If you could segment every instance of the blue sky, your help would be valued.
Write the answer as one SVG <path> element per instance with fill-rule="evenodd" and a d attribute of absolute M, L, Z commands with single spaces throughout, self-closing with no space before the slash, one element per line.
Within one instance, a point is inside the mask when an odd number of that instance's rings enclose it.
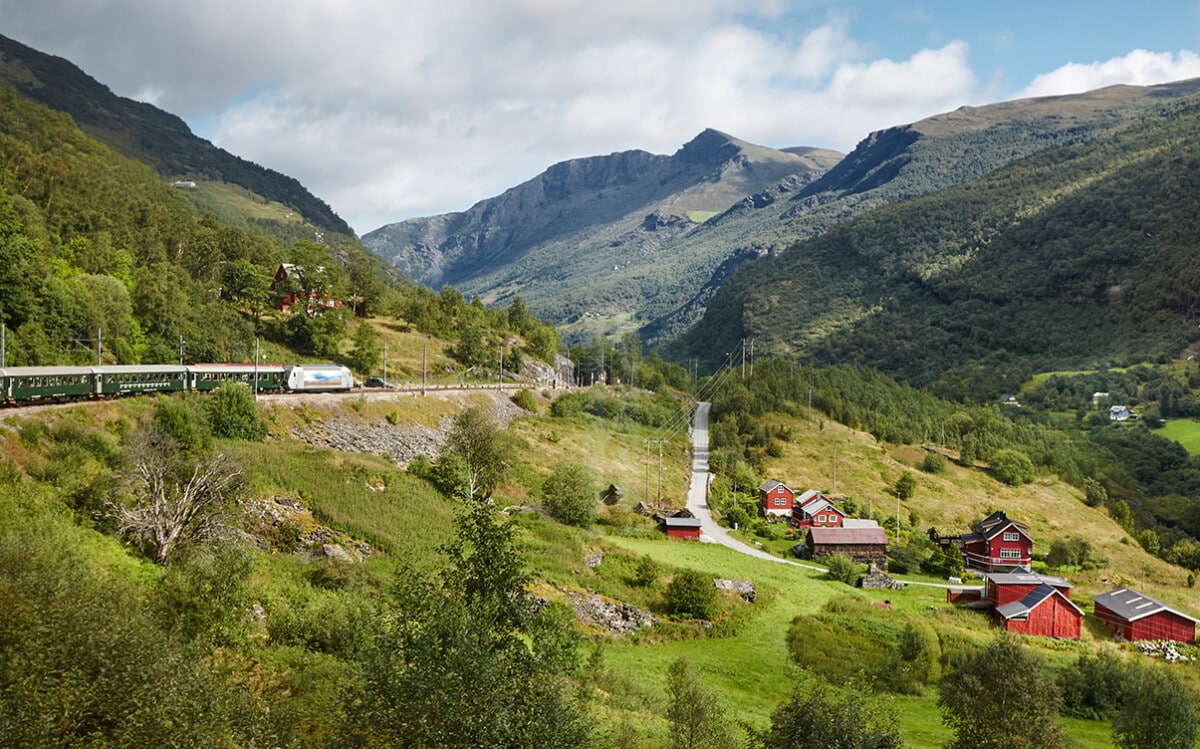
<path fill-rule="evenodd" d="M 195 132 L 234 153 L 293 176 L 333 206 L 360 234 L 407 217 L 460 210 L 534 176 L 559 160 L 637 148 L 669 154 L 708 126 L 769 147 L 808 145 L 847 151 L 870 132 L 958 108 L 1029 96 L 1075 93 L 1117 83 L 1145 85 L 1200 76 L 1200 0 L 1181 2 L 920 2 L 773 0 L 284 0 L 173 2 L 158 0 L 0 0 L 0 32 L 46 52 L 66 57 L 119 94 L 153 103 L 184 118 Z"/>

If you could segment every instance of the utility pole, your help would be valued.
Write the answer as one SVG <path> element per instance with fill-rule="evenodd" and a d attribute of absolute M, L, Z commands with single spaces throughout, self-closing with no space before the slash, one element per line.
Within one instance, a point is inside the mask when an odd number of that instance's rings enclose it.
<path fill-rule="evenodd" d="M 741 376 L 744 381 L 746 375 L 746 340 L 743 336 L 741 340 Z"/>
<path fill-rule="evenodd" d="M 0 322 L 0 368 L 6 367 L 6 325 Z"/>
<path fill-rule="evenodd" d="M 427 351 L 428 339 L 423 344 L 422 376 L 422 396 L 426 395 L 427 362 Z"/>
<path fill-rule="evenodd" d="M 388 344 L 384 342 L 383 353 L 383 380 L 386 386 L 388 382 L 387 377 Z"/>
<path fill-rule="evenodd" d="M 649 496 L 650 474 L 649 451 L 649 446 L 650 440 L 647 439 L 643 441 L 646 447 L 646 454 L 645 461 L 646 469 L 645 492 L 645 503 L 648 504 Z"/>
<path fill-rule="evenodd" d="M 183 350 L 184 340 L 182 334 L 180 334 L 179 339 L 179 362 L 180 366 L 183 366 L 183 358 L 184 354 Z"/>
<path fill-rule="evenodd" d="M 97 366 L 102 366 L 102 329 L 98 329 L 97 348 Z"/>
<path fill-rule="evenodd" d="M 503 343 L 500 344 L 499 359 L 498 380 L 497 389 L 498 391 L 502 390 L 503 376 Z"/>
<path fill-rule="evenodd" d="M 649 483 L 649 456 L 648 452 L 650 443 L 656 443 L 658 447 L 658 503 L 662 503 L 662 446 L 666 439 L 652 440 L 643 440 L 647 446 L 647 486 L 646 490 L 648 499 Z"/>
<path fill-rule="evenodd" d="M 750 375 L 751 379 L 753 378 L 754 360 L 754 339 L 751 339 L 750 344 Z"/>
<path fill-rule="evenodd" d="M 257 335 L 255 341 L 254 366 L 254 394 L 255 400 L 257 400 L 259 387 L 258 367 L 260 359 L 259 338 Z"/>
<path fill-rule="evenodd" d="M 662 444 L 667 440 L 658 440 L 659 463 L 658 468 L 658 502 L 661 506 L 662 498 Z"/>
<path fill-rule="evenodd" d="M 836 493 L 837 469 L 837 452 L 835 447 L 833 453 L 833 487 L 831 493 Z"/>

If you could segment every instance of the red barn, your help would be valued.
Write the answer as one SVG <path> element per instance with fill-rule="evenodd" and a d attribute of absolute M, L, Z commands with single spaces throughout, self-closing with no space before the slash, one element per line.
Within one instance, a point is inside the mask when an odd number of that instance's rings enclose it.
<path fill-rule="evenodd" d="M 887 559 L 887 542 L 884 530 L 880 527 L 864 528 L 812 527 L 807 534 L 806 541 L 812 560 L 835 554 L 846 554 L 859 563 L 874 563 L 886 571 Z"/>
<path fill-rule="evenodd" d="M 1169 640 L 1187 643 L 1195 641 L 1197 620 L 1179 612 L 1154 599 L 1123 587 L 1093 597 L 1096 616 L 1103 621 L 1118 635 L 1128 641 L 1151 640 Z"/>
<path fill-rule="evenodd" d="M 810 490 L 796 498 L 793 514 L 793 524 L 802 527 L 844 527 L 845 514 L 819 492 L 815 490 Z"/>
<path fill-rule="evenodd" d="M 760 496 L 760 512 L 765 516 L 788 516 L 792 514 L 795 502 L 794 492 L 782 482 L 773 479 L 767 481 L 758 488 Z"/>
<path fill-rule="evenodd" d="M 1047 585 L 1057 590 L 1068 598 L 1072 585 L 1063 578 L 1043 575 L 1030 572 L 1017 572 L 1015 573 L 996 573 L 985 575 L 985 590 L 984 597 L 998 607 L 1020 600 L 1040 586 Z"/>
<path fill-rule="evenodd" d="M 664 520 L 667 536 L 671 538 L 699 540 L 701 531 L 701 520 L 693 517 L 669 517 Z"/>
<path fill-rule="evenodd" d="M 1029 568 L 1032 562 L 1032 539 L 1025 524 L 1009 519 L 1003 511 L 996 511 L 974 526 L 974 532 L 961 537 L 965 566 L 989 572 L 1009 571 Z"/>
<path fill-rule="evenodd" d="M 1048 584 L 1040 584 L 1020 599 L 994 608 L 994 615 L 1000 620 L 1007 631 L 1025 635 L 1053 637 L 1063 639 L 1079 639 L 1080 635 L 1083 612 L 1058 589 Z"/>

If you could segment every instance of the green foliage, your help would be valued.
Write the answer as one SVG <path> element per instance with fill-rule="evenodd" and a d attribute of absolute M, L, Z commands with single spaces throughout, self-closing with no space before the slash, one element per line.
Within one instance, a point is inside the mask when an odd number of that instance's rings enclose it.
<path fill-rule="evenodd" d="M 157 400 L 154 411 L 154 418 L 158 428 L 175 439 L 184 450 L 195 454 L 211 447 L 213 432 L 209 417 L 210 410 L 198 398 L 190 397 L 164 397 Z"/>
<path fill-rule="evenodd" d="M 248 551 L 230 544 L 213 549 L 193 549 L 178 563 L 171 566 L 161 580 L 156 602 L 165 629 L 174 629 L 187 640 L 201 640 L 218 646 L 238 645 L 245 640 L 249 626 L 248 612 L 250 601 L 246 584 L 254 566 Z"/>
<path fill-rule="evenodd" d="M 572 627 L 570 613 L 555 605 L 536 611 L 524 586 L 527 578 L 513 542 L 512 526 L 502 524 L 488 506 L 476 502 L 460 519 L 455 542 L 445 548 L 447 568 L 439 580 L 424 579 L 414 571 L 402 575 L 385 617 L 377 626 L 360 660 L 362 679 L 345 694 L 345 714 L 339 730 L 339 746 L 491 746 L 571 748 L 587 744 L 591 729 L 564 678 L 577 667 L 579 637 Z"/>
<path fill-rule="evenodd" d="M 946 461 L 945 457 L 938 453 L 930 452 L 925 455 L 920 467 L 922 471 L 932 474 L 943 474 L 946 470 Z"/>
<path fill-rule="evenodd" d="M 438 460 L 439 467 L 436 471 L 439 487 L 448 495 L 459 495 L 471 501 L 487 498 L 509 468 L 504 438 L 493 418 L 478 407 L 470 407 L 456 416 L 447 437 L 447 449 Z"/>
<path fill-rule="evenodd" d="M 591 470 L 577 463 L 558 463 L 542 484 L 543 503 L 548 513 L 557 520 L 566 524 L 587 528 L 594 522 L 597 500 L 597 490 L 596 479 Z"/>
<path fill-rule="evenodd" d="M 862 574 L 863 566 L 854 561 L 851 557 L 844 554 L 834 554 L 823 558 L 828 568 L 828 573 L 829 578 L 851 586 L 855 586 Z"/>
<path fill-rule="evenodd" d="M 1134 668 L 1110 652 L 1097 655 L 1081 655 L 1072 666 L 1060 672 L 1058 680 L 1063 697 L 1062 712 L 1065 716 L 1091 720 L 1107 720 L 1118 710 L 1123 703 Z"/>
<path fill-rule="evenodd" d="M 666 716 L 670 724 L 671 749 L 736 749 L 738 744 L 732 731 L 730 722 L 717 696 L 701 683 L 698 669 L 685 657 L 680 657 L 669 666 L 667 677 L 668 704 Z"/>
<path fill-rule="evenodd" d="M 672 615 L 679 618 L 691 618 L 711 620 L 719 610 L 716 590 L 712 578 L 694 570 L 686 569 L 676 574 L 664 592 L 664 602 L 666 610 Z"/>
<path fill-rule="evenodd" d="M 1070 537 L 1066 539 L 1056 538 L 1051 541 L 1050 549 L 1046 557 L 1046 564 L 1054 568 L 1083 566 L 1088 562 L 1092 552 L 1091 544 L 1087 539 L 1078 537 Z"/>
<path fill-rule="evenodd" d="M 207 404 L 208 420 L 215 436 L 224 438 L 260 441 L 266 438 L 266 428 L 260 417 L 254 393 L 248 385 L 238 382 L 226 382 L 217 387 L 211 394 Z"/>
<path fill-rule="evenodd" d="M 894 489 L 896 496 L 902 501 L 906 501 L 914 496 L 916 489 L 916 480 L 911 472 L 905 471 L 899 478 L 896 483 Z"/>
<path fill-rule="evenodd" d="M 1198 722 L 1195 695 L 1176 674 L 1163 668 L 1143 666 L 1133 670 L 1132 677 L 1124 683 L 1120 708 L 1113 713 L 1111 719 L 1114 744 L 1121 749 L 1190 749 L 1195 746 L 1198 730 Z"/>
<path fill-rule="evenodd" d="M 644 554 L 638 561 L 636 565 L 632 582 L 636 587 L 643 588 L 651 588 L 657 584 L 661 573 L 661 568 L 654 558 Z"/>
<path fill-rule="evenodd" d="M 1019 486 L 1033 480 L 1035 474 L 1033 464 L 1029 457 L 1019 450 L 1011 449 L 1002 449 L 993 454 L 990 460 L 991 469 L 998 479 L 1012 486 Z"/>
<path fill-rule="evenodd" d="M 361 374 L 368 374 L 376 370 L 381 361 L 382 349 L 381 339 L 374 327 L 364 322 L 358 325 L 352 338 L 354 347 L 350 355 L 350 367 Z"/>
<path fill-rule="evenodd" d="M 862 694 L 854 692 L 840 693 L 819 684 L 811 683 L 797 686 L 790 699 L 780 704 L 771 715 L 771 727 L 756 736 L 754 746 L 764 749 L 827 749 L 832 746 L 841 749 L 899 749 L 902 745 L 897 717 L 893 712 L 882 707 L 870 705 Z"/>
<path fill-rule="evenodd" d="M 519 390 L 511 397 L 514 404 L 526 411 L 535 413 L 539 410 L 538 402 L 532 390 L 526 388 Z"/>
<path fill-rule="evenodd" d="M 945 724 L 954 731 L 954 739 L 947 745 L 948 749 L 965 749 L 969 747 L 984 749 L 1055 749 L 1066 745 L 1062 727 L 1057 716 L 1061 700 L 1057 685 L 1042 660 L 1011 636 L 1001 636 L 983 648 L 964 656 L 941 682 L 939 702 Z"/>

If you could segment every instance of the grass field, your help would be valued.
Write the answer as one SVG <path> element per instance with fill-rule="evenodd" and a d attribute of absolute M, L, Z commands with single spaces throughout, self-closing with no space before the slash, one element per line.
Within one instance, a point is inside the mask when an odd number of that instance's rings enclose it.
<path fill-rule="evenodd" d="M 1200 454 L 1200 422 L 1192 419 L 1171 419 L 1162 428 L 1154 430 L 1156 434 L 1177 441 L 1192 455 Z"/>

